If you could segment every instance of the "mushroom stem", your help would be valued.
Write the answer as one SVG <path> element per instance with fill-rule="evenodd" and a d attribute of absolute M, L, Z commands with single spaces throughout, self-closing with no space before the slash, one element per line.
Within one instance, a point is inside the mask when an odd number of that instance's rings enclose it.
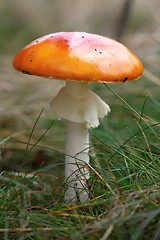
<path fill-rule="evenodd" d="M 65 177 L 67 185 L 67 189 L 65 193 L 65 201 L 68 202 L 74 202 L 76 201 L 85 202 L 89 199 L 87 187 L 87 181 L 89 178 L 89 171 L 87 166 L 86 163 L 89 163 L 89 153 L 88 155 L 89 147 L 89 135 L 88 130 L 85 123 L 76 123 L 66 120 L 66 139 L 65 154 L 66 152 L 65 161 Z"/>
<path fill-rule="evenodd" d="M 67 189 L 65 195 L 65 201 L 68 202 L 77 202 L 75 201 L 85 202 L 89 199 L 87 185 L 87 181 L 90 177 L 88 168 L 87 167 L 87 163 L 89 163 L 89 134 L 88 129 L 91 128 L 98 127 L 99 123 L 99 118 L 103 118 L 110 110 L 109 106 L 104 102 L 94 93 L 89 89 L 88 83 L 82 82 L 75 82 L 67 81 L 65 87 L 63 87 L 50 104 L 52 108 L 55 112 L 59 118 L 65 119 L 66 123 L 66 138 L 65 161 L 65 177 Z"/>
<path fill-rule="evenodd" d="M 78 100 L 82 99 L 87 96 L 89 89 L 88 83 L 86 82 L 80 82 L 66 81 L 66 85 L 65 90 L 66 88 L 66 93 L 67 93 L 73 98 L 78 99 L 76 100 L 80 99 Z"/>
<path fill-rule="evenodd" d="M 73 202 L 77 201 L 84 202 L 88 200 L 87 181 L 89 178 L 89 172 L 86 163 L 89 163 L 89 156 L 88 152 L 89 146 L 89 136 L 88 129 L 85 122 L 73 122 L 69 120 L 66 120 L 66 137 L 65 154 L 66 152 L 65 161 L 65 177 L 67 185 L 67 189 L 65 193 L 65 202 Z M 70 95 L 73 99 L 80 100 L 84 98 L 88 93 L 89 89 L 88 88 L 88 83 L 80 82 L 79 83 L 73 82 L 66 82 L 66 93 Z M 80 111 L 80 109 L 77 110 Z M 83 110 L 82 113 L 83 115 Z"/>

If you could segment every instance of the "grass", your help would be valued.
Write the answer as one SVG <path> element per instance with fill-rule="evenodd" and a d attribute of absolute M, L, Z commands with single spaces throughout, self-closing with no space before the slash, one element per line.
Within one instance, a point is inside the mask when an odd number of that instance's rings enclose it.
<path fill-rule="evenodd" d="M 47 147 L 39 142 L 47 136 L 48 131 L 58 132 L 63 126 L 58 121 L 48 120 L 45 124 L 46 128 L 39 136 L 38 140 L 32 143 L 32 139 L 43 114 L 43 110 L 38 116 L 27 140 L 18 143 L 25 146 L 26 150 L 15 152 L 14 162 L 16 167 L 13 172 L 10 168 L 1 172 L 0 177 L 0 238 L 5 240 L 12 239 L 86 239 L 98 239 L 103 240 L 108 239 L 123 240 L 121 239 L 142 240 L 158 240 L 160 235 L 160 143 L 159 100 L 158 90 L 152 97 L 146 97 L 146 93 L 138 92 L 135 99 L 134 92 L 130 95 L 122 97 L 118 92 L 115 86 L 109 87 L 105 85 L 102 89 L 96 90 L 109 94 L 114 101 L 112 101 L 112 113 L 104 120 L 99 128 L 91 130 L 92 142 L 93 147 L 96 154 L 91 153 L 91 162 L 89 166 L 91 174 L 88 184 L 90 191 L 91 201 L 83 204 L 68 206 L 63 202 L 64 189 L 63 178 L 63 164 L 64 155 L 55 149 Z M 35 149 L 43 149 L 46 153 L 45 157 L 49 157 L 55 160 L 46 163 L 41 162 L 36 168 L 33 156 Z M 7 138 L 1 141 L 2 153 L 2 161 L 3 159 L 3 153 L 9 141 L 18 141 L 14 135 L 11 139 Z M 135 89 L 139 83 L 134 84 Z M 151 83 L 147 83 L 149 87 Z"/>

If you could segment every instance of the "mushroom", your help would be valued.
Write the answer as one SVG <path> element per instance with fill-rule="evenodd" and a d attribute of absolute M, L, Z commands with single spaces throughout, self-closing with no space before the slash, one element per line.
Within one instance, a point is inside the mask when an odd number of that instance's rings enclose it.
<path fill-rule="evenodd" d="M 124 82 L 140 78 L 143 72 L 143 65 L 137 56 L 120 43 L 108 38 L 94 34 L 79 32 L 60 32 L 47 35 L 33 41 L 20 51 L 14 58 L 13 65 L 16 69 L 24 73 L 34 75 L 62 80 L 66 80 L 66 85 L 58 93 L 51 102 L 50 105 L 58 117 L 65 120 L 66 133 L 65 148 L 65 178 L 67 185 L 67 189 L 65 193 L 65 202 L 76 202 L 74 201 L 86 202 L 89 198 L 89 194 L 87 184 L 90 175 L 88 167 L 89 159 L 89 133 L 88 129 L 98 127 L 99 123 L 99 118 L 102 118 L 110 112 L 110 107 L 93 92 L 89 88 L 89 82 L 99 83 Z"/>

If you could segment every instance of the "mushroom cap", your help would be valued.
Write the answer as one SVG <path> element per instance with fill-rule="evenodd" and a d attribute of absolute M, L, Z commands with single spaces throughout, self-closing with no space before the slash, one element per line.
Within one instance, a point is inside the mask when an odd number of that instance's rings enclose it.
<path fill-rule="evenodd" d="M 79 32 L 60 32 L 47 35 L 33 41 L 20 51 L 15 57 L 12 65 L 18 70 L 28 74 L 40 76 L 65 80 L 83 81 L 92 82 L 122 82 L 137 79 L 143 74 L 143 65 L 137 56 L 132 52 L 120 43 L 112 39 L 94 34 Z"/>

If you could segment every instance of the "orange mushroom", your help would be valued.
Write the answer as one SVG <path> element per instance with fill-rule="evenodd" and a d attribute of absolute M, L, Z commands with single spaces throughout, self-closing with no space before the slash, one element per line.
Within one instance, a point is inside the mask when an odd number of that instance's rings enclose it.
<path fill-rule="evenodd" d="M 99 98 L 96 94 L 89 90 L 88 85 L 89 82 L 96 82 L 100 83 L 107 82 L 124 82 L 134 80 L 140 78 L 143 72 L 143 65 L 137 56 L 120 43 L 108 38 L 94 34 L 79 32 L 61 32 L 47 35 L 33 41 L 19 52 L 16 56 L 13 62 L 14 67 L 18 70 L 28 74 L 44 77 L 54 78 L 62 80 L 66 80 L 66 86 L 62 88 L 56 96 L 51 102 L 51 106 L 56 113 L 58 117 L 66 120 L 66 137 L 65 178 L 68 185 L 65 195 L 65 201 L 78 201 L 85 202 L 89 198 L 87 186 L 87 181 L 89 178 L 89 172 L 87 166 L 89 159 L 88 151 L 89 147 L 89 139 L 88 128 L 99 126 L 99 118 L 103 118 L 110 110 L 109 106 Z"/>

